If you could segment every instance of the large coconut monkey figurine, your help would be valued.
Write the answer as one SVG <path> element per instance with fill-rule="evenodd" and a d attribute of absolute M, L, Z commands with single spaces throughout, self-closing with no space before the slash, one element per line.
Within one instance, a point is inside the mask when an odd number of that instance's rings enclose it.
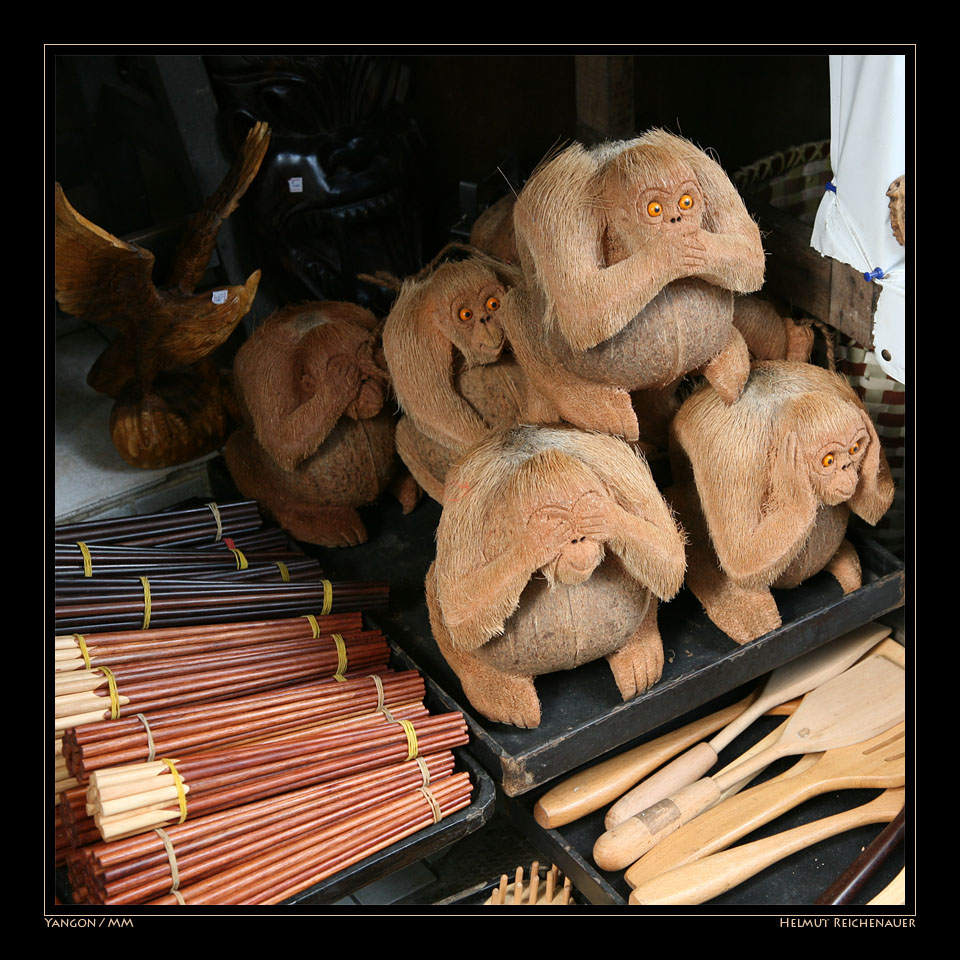
<path fill-rule="evenodd" d="M 728 407 L 710 385 L 691 394 L 675 416 L 671 430 L 671 457 L 675 485 L 668 493 L 690 538 L 687 583 L 715 624 L 737 642 L 745 643 L 778 627 L 782 620 L 770 588 L 791 588 L 823 569 L 834 575 L 845 593 L 861 586 L 861 569 L 855 548 L 845 538 L 850 510 L 870 524 L 876 524 L 893 502 L 894 486 L 876 431 L 862 403 L 842 376 L 809 364 L 773 361 L 756 363 L 738 402 Z"/>
<path fill-rule="evenodd" d="M 763 282 L 764 258 L 759 231 L 723 169 L 689 141 L 655 129 L 634 140 L 604 144 L 589 150 L 575 143 L 534 172 L 517 201 L 514 218 L 519 252 L 529 299 L 517 322 L 506 328 L 517 358 L 535 387 L 552 401 L 564 419 L 582 427 L 637 440 L 640 428 L 628 393 L 639 390 L 670 390 L 677 380 L 692 372 L 702 372 L 727 403 L 736 400 L 749 372 L 749 355 L 742 337 L 733 325 L 733 295 L 757 291 Z"/>
<path fill-rule="evenodd" d="M 533 676 L 572 668 L 605 656 L 624 700 L 645 690 L 659 679 L 664 661 L 654 598 L 669 599 L 681 588 L 685 563 L 683 538 L 645 463 L 623 440 L 568 428 L 524 426 L 490 435 L 450 470 L 448 488 L 458 492 L 446 500 L 437 533 L 437 557 L 427 574 L 427 599 L 432 631 L 440 650 L 457 675 L 471 704 L 488 719 L 523 727 L 537 727 L 541 713 Z"/>
<path fill-rule="evenodd" d="M 379 351 L 378 322 L 371 313 L 358 305 L 340 302 L 313 302 L 281 309 L 266 319 L 239 350 L 234 365 L 235 386 L 244 415 L 244 425 L 232 435 L 224 451 L 228 467 L 241 493 L 260 501 L 286 530 L 299 540 L 332 547 L 363 543 L 368 535 L 356 508 L 372 502 L 390 484 L 407 513 L 415 504 L 419 492 L 409 475 L 398 476 L 394 442 L 395 419 L 384 405 L 389 393 L 389 376 Z"/>

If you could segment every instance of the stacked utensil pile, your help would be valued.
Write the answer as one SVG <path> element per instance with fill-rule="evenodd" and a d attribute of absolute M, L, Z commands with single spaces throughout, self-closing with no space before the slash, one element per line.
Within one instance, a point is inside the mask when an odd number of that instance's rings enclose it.
<path fill-rule="evenodd" d="M 813 844 L 862 825 L 894 822 L 903 811 L 906 773 L 904 652 L 883 626 L 871 623 L 775 670 L 755 693 L 741 702 L 588 769 L 546 792 L 533 810 L 539 825 L 556 829 L 614 801 L 592 850 L 595 864 L 605 871 L 625 871 L 632 904 L 701 904 L 723 894 L 770 865 Z M 850 810 L 737 846 L 737 841 L 815 796 L 831 791 L 854 788 L 883 790 L 877 798 Z M 718 754 L 767 711 L 789 714 L 788 719 L 730 764 L 706 777 L 718 764 Z M 884 856 L 876 851 L 851 868 L 851 876 L 823 902 L 846 903 Z M 781 774 L 756 785 L 749 784 L 774 761 L 784 757 L 800 758 Z M 886 838 L 886 854 L 896 844 Z"/>
<path fill-rule="evenodd" d="M 108 558 L 131 545 L 96 550 L 95 538 L 163 539 L 161 547 L 134 543 L 131 549 L 152 563 L 168 556 L 179 576 L 165 579 L 165 564 L 136 569 L 143 623 L 108 631 L 64 634 L 55 639 L 57 864 L 66 865 L 76 903 L 274 903 L 470 804 L 472 786 L 466 773 L 455 773 L 452 749 L 467 742 L 466 723 L 460 713 L 432 716 L 423 704 L 424 684 L 418 672 L 389 669 L 390 647 L 379 630 L 364 629 L 362 611 L 386 604 L 386 583 L 345 591 L 325 580 L 312 559 L 313 602 L 295 601 L 301 616 L 273 617 L 287 602 L 232 606 L 227 593 L 250 589 L 232 579 L 251 574 L 275 576 L 279 592 L 300 589 L 287 575 L 298 552 L 288 544 L 279 551 L 274 532 L 260 531 L 263 550 L 240 550 L 261 522 L 254 505 L 239 504 L 137 518 L 70 530 L 82 570 L 57 571 L 58 611 L 61 596 L 95 592 Z M 176 583 L 177 598 L 202 601 L 182 608 L 204 611 L 198 624 L 157 626 L 150 603 L 162 584 Z M 100 623 L 116 596 L 110 587 L 93 604 Z M 218 547 L 194 542 L 213 525 Z M 178 579 L 184 565 L 192 567 L 190 588 Z M 237 620 L 241 608 L 263 619 Z M 234 571 L 222 569 L 223 553 L 234 561 Z"/>

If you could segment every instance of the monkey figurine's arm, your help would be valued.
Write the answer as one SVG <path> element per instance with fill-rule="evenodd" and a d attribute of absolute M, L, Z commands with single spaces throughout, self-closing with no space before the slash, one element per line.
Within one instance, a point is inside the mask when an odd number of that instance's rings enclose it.
<path fill-rule="evenodd" d="M 422 334 L 412 334 L 390 317 L 383 331 L 383 347 L 397 397 L 403 409 L 412 419 L 420 430 L 433 440 L 459 453 L 463 452 L 487 436 L 488 430 L 482 419 L 456 391 L 454 385 L 452 344 L 438 331 Z"/>
<path fill-rule="evenodd" d="M 294 358 L 274 349 L 264 348 L 241 364 L 239 354 L 236 375 L 238 383 L 242 383 L 244 398 L 251 415 L 257 440 L 283 469 L 292 470 L 316 451 L 336 425 L 349 404 L 357 398 L 360 380 L 356 364 L 345 356 L 316 358 L 304 364 L 300 380 L 296 380 L 297 368 Z M 262 369 L 276 370 L 283 381 L 262 376 Z"/>
<path fill-rule="evenodd" d="M 895 493 L 895 487 L 883 449 L 875 428 L 867 412 L 862 410 L 861 415 L 869 434 L 869 444 L 860 467 L 860 479 L 857 487 L 849 502 L 850 509 L 869 524 L 875 525 L 891 506 Z"/>
<path fill-rule="evenodd" d="M 632 575 L 661 599 L 668 600 L 678 592 L 683 582 L 686 565 L 684 538 L 665 508 L 663 516 L 649 519 L 615 505 L 610 521 L 613 534 L 609 541 L 610 548 L 619 556 Z"/>
<path fill-rule="evenodd" d="M 438 535 L 437 596 L 453 645 L 466 649 L 476 649 L 492 637 L 500 634 L 507 619 L 516 610 L 522 593 L 534 572 L 557 557 L 567 536 L 567 527 L 560 519 L 532 517 L 527 525 L 501 554 L 466 571 L 451 568 L 449 563 L 440 562 L 444 544 Z"/>
<path fill-rule="evenodd" d="M 731 578 L 746 585 L 768 585 L 785 568 L 801 549 L 815 520 L 819 504 L 809 480 L 809 469 L 803 461 L 797 434 L 789 431 L 783 438 L 770 466 L 755 465 L 753 477 L 742 477 L 728 488 L 712 482 L 701 488 L 700 495 L 712 541 L 722 567 Z M 741 491 L 742 501 L 730 502 L 736 491 Z"/>

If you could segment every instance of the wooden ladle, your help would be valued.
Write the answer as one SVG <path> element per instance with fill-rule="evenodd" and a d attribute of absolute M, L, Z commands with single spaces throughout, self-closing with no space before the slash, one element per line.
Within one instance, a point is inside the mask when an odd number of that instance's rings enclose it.
<path fill-rule="evenodd" d="M 758 718 L 768 711 L 771 707 L 807 693 L 844 671 L 891 632 L 891 627 L 870 623 L 844 636 L 774 670 L 767 679 L 758 698 L 736 719 L 710 740 L 698 744 L 676 758 L 623 796 L 605 815 L 604 827 L 608 830 L 702 777 L 717 763 L 719 753 Z"/>
<path fill-rule="evenodd" d="M 595 864 L 605 870 L 625 869 L 665 837 L 715 803 L 726 789 L 746 779 L 781 757 L 826 750 L 860 742 L 885 730 L 904 719 L 905 687 L 903 670 L 885 657 L 873 655 L 807 694 L 794 714 L 784 725 L 780 739 L 770 747 L 715 778 L 703 778 L 607 831 L 597 840 L 593 852 Z"/>
<path fill-rule="evenodd" d="M 833 790 L 846 789 L 878 789 L 902 786 L 905 779 L 905 724 L 901 723 L 867 741 L 823 752 L 802 772 L 768 781 L 727 799 L 708 810 L 666 838 L 628 869 L 624 877 L 630 886 L 635 888 L 667 871 L 724 850 L 743 837 L 811 798 Z"/>
<path fill-rule="evenodd" d="M 652 879 L 633 890 L 628 901 L 632 904 L 683 905 L 701 904 L 733 888 L 772 864 L 811 845 L 857 827 L 873 823 L 888 823 L 896 817 L 904 805 L 905 787 L 887 789 L 874 800 L 850 810 L 791 829 L 760 840 L 738 846 L 671 870 Z"/>

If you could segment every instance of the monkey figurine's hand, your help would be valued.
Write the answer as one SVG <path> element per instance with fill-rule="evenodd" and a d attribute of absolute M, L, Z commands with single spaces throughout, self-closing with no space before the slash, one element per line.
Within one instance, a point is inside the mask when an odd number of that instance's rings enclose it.
<path fill-rule="evenodd" d="M 548 505 L 539 509 L 527 519 L 525 534 L 519 538 L 517 543 L 524 565 L 533 570 L 539 569 L 558 557 L 565 545 L 573 536 L 572 512 L 561 505 Z"/>
<path fill-rule="evenodd" d="M 345 408 L 345 414 L 355 420 L 363 420 L 370 419 L 378 414 L 382 408 L 385 396 L 384 390 L 379 380 L 365 379 L 360 385 L 357 397 Z"/>
<path fill-rule="evenodd" d="M 328 357 L 323 376 L 323 382 L 317 386 L 327 392 L 345 397 L 355 397 L 359 391 L 361 379 L 360 372 L 354 359 L 346 355 L 339 354 Z"/>
<path fill-rule="evenodd" d="M 677 279 L 698 274 L 708 266 L 707 253 L 707 248 L 701 237 L 708 236 L 702 230 L 696 233 L 680 235 L 674 245 L 677 252 L 673 255 L 678 268 Z M 683 272 L 678 272 L 681 267 Z"/>
<path fill-rule="evenodd" d="M 758 255 L 754 244 L 745 236 L 737 232 L 718 234 L 700 230 L 698 237 L 703 244 L 705 263 L 695 274 L 708 282 L 739 293 L 755 292 L 763 285 L 764 259 L 761 247 Z"/>
<path fill-rule="evenodd" d="M 859 466 L 860 473 L 858 485 L 849 502 L 850 508 L 859 516 L 871 524 L 876 524 L 893 502 L 895 486 L 875 428 L 866 410 L 861 410 L 861 416 L 868 434 L 867 447 Z"/>

